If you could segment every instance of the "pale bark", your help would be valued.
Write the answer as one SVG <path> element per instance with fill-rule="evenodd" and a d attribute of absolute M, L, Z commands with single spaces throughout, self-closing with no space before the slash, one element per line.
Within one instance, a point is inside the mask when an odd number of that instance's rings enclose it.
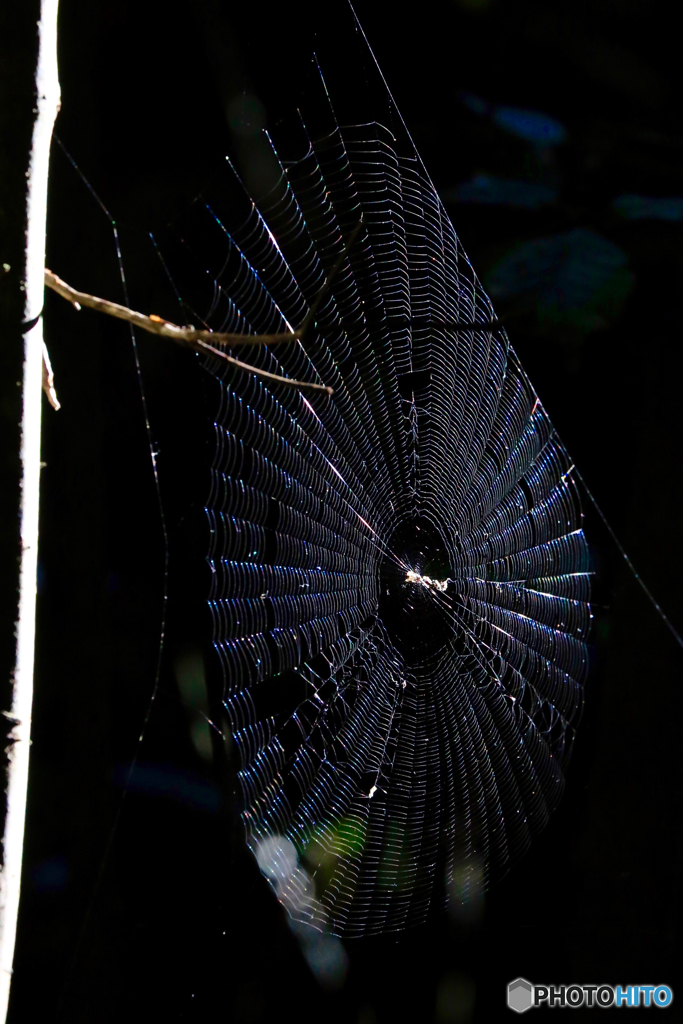
<path fill-rule="evenodd" d="M 21 411 L 19 505 L 20 540 L 18 592 L 16 596 L 14 662 L 9 706 L 2 709 L 11 722 L 6 755 L 6 811 L 4 823 L 2 869 L 0 875 L 0 1021 L 5 1021 L 12 972 L 20 889 L 28 776 L 34 658 L 40 463 L 40 446 L 43 357 L 42 309 L 43 305 L 48 170 L 51 139 L 60 96 L 57 66 L 56 40 L 58 0 L 41 0 L 38 32 L 38 50 L 33 107 L 26 112 L 26 118 L 34 118 L 27 178 L 24 277 L 24 324 L 32 325 L 24 332 L 21 390 Z"/>

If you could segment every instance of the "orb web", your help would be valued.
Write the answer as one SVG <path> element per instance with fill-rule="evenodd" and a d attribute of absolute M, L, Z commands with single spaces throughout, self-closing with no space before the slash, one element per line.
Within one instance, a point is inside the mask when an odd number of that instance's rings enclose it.
<path fill-rule="evenodd" d="M 209 516 L 214 641 L 222 672 L 224 707 L 232 729 L 247 840 L 280 899 L 295 919 L 341 936 L 394 932 L 425 921 L 454 895 L 466 900 L 502 875 L 544 825 L 561 795 L 586 676 L 590 573 L 580 502 L 569 458 L 503 330 L 411 141 L 377 122 L 339 126 L 325 89 L 326 130 L 302 116 L 285 141 L 295 155 L 285 157 L 269 137 L 269 187 L 257 203 L 231 168 L 222 187 L 196 206 L 179 248 L 210 291 L 202 310 L 194 300 L 190 316 L 217 331 L 273 334 L 298 328 L 327 283 L 327 289 L 303 340 L 234 352 L 276 374 L 333 387 L 334 397 L 287 388 L 209 361 L 207 367 L 220 383 Z"/>

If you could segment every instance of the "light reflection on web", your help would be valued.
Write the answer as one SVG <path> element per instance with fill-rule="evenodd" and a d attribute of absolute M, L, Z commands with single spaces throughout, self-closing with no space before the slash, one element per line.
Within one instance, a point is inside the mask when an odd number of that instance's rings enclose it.
<path fill-rule="evenodd" d="M 345 955 L 332 937 L 395 932 L 420 923 L 446 906 L 477 907 L 482 891 L 525 851 L 558 802 L 582 705 L 590 621 L 588 553 L 572 465 L 500 325 L 416 153 L 377 122 L 339 128 L 330 105 L 322 127 L 320 110 L 330 99 L 321 82 L 315 125 L 302 120 L 308 139 L 299 159 L 279 162 L 280 182 L 256 205 L 236 178 L 198 212 L 193 237 L 184 240 L 211 285 L 210 300 L 192 316 L 216 330 L 271 334 L 301 324 L 340 255 L 342 266 L 303 340 L 250 350 L 249 359 L 264 370 L 333 387 L 334 398 L 308 396 L 206 363 L 221 385 L 210 501 L 213 637 L 224 679 L 224 707 L 233 731 L 247 840 L 264 874 L 295 922 L 310 966 L 333 987 L 344 979 Z M 350 252 L 343 250 L 362 214 L 363 228 Z"/>

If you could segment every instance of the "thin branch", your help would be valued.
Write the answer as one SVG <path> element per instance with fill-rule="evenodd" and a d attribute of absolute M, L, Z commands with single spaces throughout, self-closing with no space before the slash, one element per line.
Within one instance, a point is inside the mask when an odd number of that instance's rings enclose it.
<path fill-rule="evenodd" d="M 278 384 L 304 391 L 322 392 L 332 396 L 333 392 L 329 386 L 295 380 L 277 375 L 243 362 L 228 355 L 216 346 L 222 344 L 232 347 L 239 345 L 270 345 L 298 340 L 298 332 L 261 335 L 230 334 L 179 326 L 156 316 L 147 316 L 111 301 L 77 291 L 46 268 L 45 273 L 45 284 L 68 301 L 77 309 L 84 306 L 128 322 L 151 334 L 168 338 L 181 345 L 203 353 L 207 352 L 237 368 Z"/>
<path fill-rule="evenodd" d="M 47 348 L 43 340 L 42 353 L 43 362 L 42 371 L 42 387 L 52 408 L 57 411 L 62 407 L 57 397 L 54 384 L 54 376 Z"/>
<path fill-rule="evenodd" d="M 196 343 L 199 350 L 208 352 L 225 361 L 236 368 L 253 374 L 261 378 L 295 389 L 303 391 L 322 392 L 330 396 L 334 393 L 332 387 L 287 378 L 261 369 L 236 359 L 209 345 L 199 339 Z"/>
<path fill-rule="evenodd" d="M 158 316 L 148 316 L 113 302 L 76 290 L 46 268 L 45 273 L 45 285 L 67 299 L 77 310 L 84 306 L 131 323 L 135 326 L 155 335 L 169 338 L 179 343 L 194 347 L 194 343 L 201 341 L 213 345 L 225 344 L 230 347 L 238 345 L 267 345 L 298 340 L 296 333 L 283 333 L 259 335 L 249 335 L 215 332 L 179 326 Z"/>

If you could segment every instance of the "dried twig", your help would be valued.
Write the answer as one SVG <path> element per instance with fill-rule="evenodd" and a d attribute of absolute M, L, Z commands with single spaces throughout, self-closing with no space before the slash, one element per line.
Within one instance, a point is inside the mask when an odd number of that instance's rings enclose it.
<path fill-rule="evenodd" d="M 60 410 L 61 406 L 56 393 L 54 385 L 54 376 L 47 348 L 43 340 L 42 353 L 43 357 L 42 380 L 42 386 L 49 402 L 53 409 Z"/>
<path fill-rule="evenodd" d="M 46 268 L 45 273 L 45 284 L 72 304 L 77 309 L 85 306 L 131 323 L 135 326 L 155 335 L 169 338 L 179 343 L 193 347 L 193 343 L 200 341 L 214 345 L 224 344 L 231 347 L 242 344 L 255 345 L 268 345 L 296 340 L 297 333 L 282 333 L 262 335 L 249 335 L 215 332 L 179 326 L 158 316 L 148 316 L 113 302 L 76 290 Z"/>
<path fill-rule="evenodd" d="M 294 380 L 274 374 L 238 360 L 215 347 L 221 344 L 233 347 L 237 345 L 270 345 L 298 340 L 298 332 L 261 335 L 229 334 L 178 326 L 157 316 L 147 316 L 111 301 L 77 291 L 46 268 L 45 273 L 45 284 L 72 304 L 77 309 L 85 306 L 126 321 L 150 333 L 170 339 L 181 345 L 203 353 L 209 353 L 237 368 L 278 384 L 304 391 L 323 392 L 329 395 L 333 393 L 331 388 L 324 385 Z"/>

